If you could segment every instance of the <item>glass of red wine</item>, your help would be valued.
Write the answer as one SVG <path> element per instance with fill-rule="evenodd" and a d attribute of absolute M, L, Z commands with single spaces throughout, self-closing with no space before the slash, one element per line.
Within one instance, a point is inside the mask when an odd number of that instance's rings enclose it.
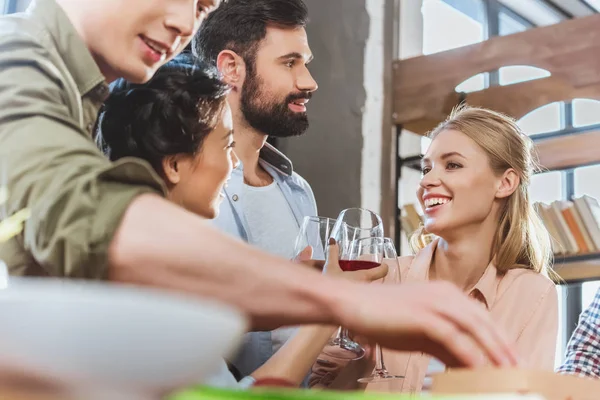
<path fill-rule="evenodd" d="M 380 265 L 384 247 L 380 246 L 379 259 L 367 256 L 368 253 L 358 254 L 362 251 L 373 251 L 374 248 L 362 244 L 361 239 L 383 238 L 383 224 L 380 216 L 370 210 L 359 208 L 352 208 L 341 211 L 333 228 L 331 237 L 339 244 L 339 263 L 342 270 L 349 271 L 373 268 Z M 337 334 L 324 349 L 324 353 L 337 358 L 353 360 L 362 358 L 365 353 L 364 348 L 350 338 L 347 329 L 340 327 Z"/>
<path fill-rule="evenodd" d="M 388 275 L 382 280 L 382 283 L 387 284 L 396 284 L 400 283 L 401 277 L 397 253 L 393 241 L 389 238 L 384 238 L 382 241 L 384 261 L 389 267 Z M 404 376 L 390 374 L 385 365 L 383 358 L 383 353 L 381 348 L 378 343 L 376 346 L 375 361 L 375 368 L 370 376 L 359 378 L 357 382 L 364 383 L 374 383 L 400 379 L 404 379 Z"/>
<path fill-rule="evenodd" d="M 311 216 L 306 216 L 303 220 L 299 233 L 296 239 L 294 252 L 295 256 L 294 260 L 301 262 L 309 261 L 316 268 L 322 271 L 325 264 L 328 242 L 335 224 L 336 220 L 327 217 Z"/>

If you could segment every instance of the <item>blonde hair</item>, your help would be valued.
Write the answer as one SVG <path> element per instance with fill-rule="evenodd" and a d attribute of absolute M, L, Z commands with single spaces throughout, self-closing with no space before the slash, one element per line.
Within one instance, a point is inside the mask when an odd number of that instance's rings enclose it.
<path fill-rule="evenodd" d="M 491 168 L 495 173 L 500 174 L 511 168 L 517 173 L 520 179 L 519 185 L 513 194 L 509 196 L 501 210 L 497 231 L 493 244 L 493 255 L 496 266 L 501 273 L 514 268 L 527 268 L 546 275 L 551 273 L 550 266 L 552 255 L 550 236 L 530 201 L 529 187 L 530 179 L 536 167 L 533 150 L 533 142 L 519 127 L 512 118 L 491 110 L 466 106 L 459 106 L 453 110 L 449 117 L 427 135 L 433 140 L 440 132 L 447 130 L 455 130 L 464 134 L 477 143 L 487 154 Z M 422 226 L 413 234 L 410 241 L 412 250 L 416 252 L 426 246 L 428 235 Z"/>

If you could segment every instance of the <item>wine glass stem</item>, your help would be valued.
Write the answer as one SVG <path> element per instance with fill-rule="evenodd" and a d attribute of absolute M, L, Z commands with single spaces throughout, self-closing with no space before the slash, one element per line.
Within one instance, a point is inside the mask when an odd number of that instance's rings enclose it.
<path fill-rule="evenodd" d="M 350 340 L 349 335 L 349 333 L 348 329 L 341 327 L 340 328 L 340 340 L 342 341 L 346 341 Z"/>
<path fill-rule="evenodd" d="M 383 359 L 383 355 L 381 346 L 378 345 L 380 344 L 376 344 L 376 354 L 375 373 L 387 372 Z"/>

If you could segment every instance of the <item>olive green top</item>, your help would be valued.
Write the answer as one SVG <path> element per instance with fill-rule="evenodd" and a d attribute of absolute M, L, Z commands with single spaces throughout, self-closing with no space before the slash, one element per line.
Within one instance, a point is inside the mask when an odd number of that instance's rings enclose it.
<path fill-rule="evenodd" d="M 13 275 L 40 275 L 102 279 L 107 277 L 107 250 L 124 212 L 135 197 L 146 192 L 164 194 L 163 182 L 147 162 L 131 158 L 111 163 L 94 144 L 93 133 L 98 113 L 109 92 L 105 79 L 90 52 L 61 7 L 53 0 L 34 0 L 26 13 L 0 16 L 0 167 L 5 165 L 8 173 L 8 214 L 28 207 L 32 213 L 22 233 L 0 246 L 0 260 L 4 261 Z"/>

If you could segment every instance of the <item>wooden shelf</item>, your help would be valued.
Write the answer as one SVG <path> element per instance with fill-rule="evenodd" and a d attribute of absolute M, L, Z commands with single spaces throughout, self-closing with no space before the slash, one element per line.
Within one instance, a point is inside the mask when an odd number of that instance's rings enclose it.
<path fill-rule="evenodd" d="M 600 280 L 600 253 L 590 253 L 588 254 L 583 254 L 563 256 L 555 256 L 554 265 L 554 269 L 565 282 L 566 284 L 573 283 L 578 283 L 596 280 Z"/>
<path fill-rule="evenodd" d="M 557 101 L 566 101 L 576 98 L 600 99 L 600 28 L 600 14 L 574 19 L 505 36 L 494 37 L 482 42 L 434 54 L 393 61 L 393 123 L 415 133 L 424 134 L 446 118 L 454 106 L 463 100 L 470 105 L 491 108 L 518 119 L 540 106 Z M 467 93 L 465 98 L 455 91 L 456 86 L 477 74 L 497 70 L 502 67 L 523 65 L 537 67 L 550 72 L 550 77 L 509 85 L 492 87 L 477 92 Z"/>
<path fill-rule="evenodd" d="M 593 130 L 567 133 L 561 136 L 553 136 L 548 138 L 538 139 L 533 136 L 535 143 L 535 151 L 537 155 L 539 164 L 541 168 L 540 172 L 560 170 L 597 164 L 600 164 L 600 130 L 596 125 Z M 420 171 L 420 164 L 421 156 L 418 155 L 404 158 L 402 166 Z"/>
<path fill-rule="evenodd" d="M 547 170 L 557 170 L 600 163 L 600 134 L 600 130 L 590 131 L 591 132 L 577 133 L 543 140 L 536 142 L 536 151 L 539 158 L 539 162 L 542 167 Z"/>

